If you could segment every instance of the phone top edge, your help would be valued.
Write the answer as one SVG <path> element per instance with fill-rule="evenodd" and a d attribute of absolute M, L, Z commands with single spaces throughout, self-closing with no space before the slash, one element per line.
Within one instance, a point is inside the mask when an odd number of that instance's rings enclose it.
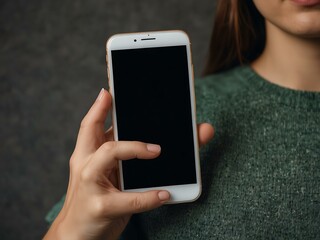
<path fill-rule="evenodd" d="M 154 31 L 136 32 L 126 32 L 114 34 L 109 37 L 107 41 L 107 43 L 109 39 L 111 39 L 115 38 L 129 35 L 132 36 L 144 36 L 153 35 L 171 33 L 182 34 L 186 37 L 189 38 L 188 34 L 185 31 L 177 29 L 172 29 L 174 30 L 168 30 Z"/>
<path fill-rule="evenodd" d="M 168 38 L 174 39 L 182 44 L 189 45 L 191 45 L 190 39 L 188 35 L 185 31 L 181 30 L 165 30 L 163 31 L 155 31 L 143 32 L 121 33 L 115 34 L 109 37 L 106 42 L 106 50 L 109 51 L 111 50 L 125 47 L 132 48 L 132 45 L 128 46 L 128 43 L 130 43 L 130 39 L 133 46 L 132 40 L 137 39 L 136 46 L 137 44 L 137 48 L 139 48 L 144 46 L 147 47 L 151 47 L 144 44 L 140 44 L 139 46 L 139 41 L 140 41 L 146 38 L 154 38 L 158 39 L 154 42 L 164 41 Z M 115 45 L 113 40 L 117 40 L 117 44 Z M 168 45 L 177 45 L 177 43 L 172 43 Z M 123 43 L 119 44 L 119 41 L 123 41 Z"/>

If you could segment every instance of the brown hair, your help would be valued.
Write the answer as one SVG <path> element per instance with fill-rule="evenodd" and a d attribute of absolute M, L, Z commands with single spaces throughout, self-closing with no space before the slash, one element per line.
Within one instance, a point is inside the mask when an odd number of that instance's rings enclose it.
<path fill-rule="evenodd" d="M 217 0 L 216 10 L 214 23 L 209 50 L 209 54 L 206 66 L 203 74 L 206 75 L 226 70 L 239 65 L 249 63 L 258 57 L 263 51 L 265 44 L 265 26 L 264 19 L 255 6 L 252 0 Z"/>

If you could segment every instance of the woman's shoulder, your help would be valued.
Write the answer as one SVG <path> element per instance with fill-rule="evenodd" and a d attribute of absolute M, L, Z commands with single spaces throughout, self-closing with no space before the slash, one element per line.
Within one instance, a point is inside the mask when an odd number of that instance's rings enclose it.
<path fill-rule="evenodd" d="M 224 72 L 219 73 L 206 76 L 195 80 L 195 88 L 197 108 L 197 116 L 200 121 L 210 121 L 211 117 L 210 113 L 214 112 L 216 117 L 223 112 L 230 112 L 234 110 L 234 108 L 245 107 L 238 104 L 248 97 L 252 89 L 250 81 L 254 74 L 253 70 L 248 66 L 239 66 Z"/>
<path fill-rule="evenodd" d="M 195 83 L 196 93 L 199 95 L 213 95 L 217 97 L 227 97 L 231 95 L 242 93 L 242 92 L 247 90 L 249 86 L 248 81 L 254 74 L 249 66 L 245 65 L 246 66 L 239 66 L 226 71 L 214 74 L 208 75 L 204 77 L 195 79 Z"/>

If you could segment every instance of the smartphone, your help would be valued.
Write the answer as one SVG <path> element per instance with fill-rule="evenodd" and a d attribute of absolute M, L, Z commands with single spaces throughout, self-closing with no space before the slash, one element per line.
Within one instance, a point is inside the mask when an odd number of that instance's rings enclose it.
<path fill-rule="evenodd" d="M 183 31 L 176 30 L 170 31 L 118 34 L 111 37 L 106 43 L 109 87 L 113 100 L 113 124 L 115 141 L 139 141 L 161 145 L 161 153 L 156 159 L 144 160 L 135 159 L 127 161 L 119 161 L 119 176 L 121 191 L 138 192 L 154 189 L 163 189 L 169 191 L 171 195 L 170 203 L 190 202 L 196 200 L 201 194 L 201 182 L 196 117 L 193 71 L 189 38 Z"/>

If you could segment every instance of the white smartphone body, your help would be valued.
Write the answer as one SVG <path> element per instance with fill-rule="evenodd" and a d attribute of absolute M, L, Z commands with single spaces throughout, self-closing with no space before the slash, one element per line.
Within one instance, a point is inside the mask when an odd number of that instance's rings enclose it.
<path fill-rule="evenodd" d="M 193 71 L 193 67 L 191 59 L 190 41 L 186 33 L 178 30 L 170 31 L 118 34 L 111 37 L 106 43 L 109 87 L 113 100 L 113 124 L 115 141 L 139 141 L 161 145 L 161 154 L 157 158 L 149 160 L 137 160 L 119 161 L 119 177 L 121 190 L 129 192 L 140 192 L 149 190 L 160 189 L 169 191 L 171 195 L 170 203 L 190 202 L 195 200 L 201 195 L 201 179 L 197 131 Z"/>

